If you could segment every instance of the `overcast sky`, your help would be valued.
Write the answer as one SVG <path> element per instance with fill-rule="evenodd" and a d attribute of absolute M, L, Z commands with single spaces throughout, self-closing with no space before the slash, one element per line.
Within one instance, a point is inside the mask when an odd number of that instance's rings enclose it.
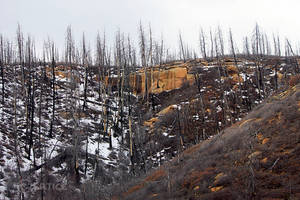
<path fill-rule="evenodd" d="M 192 45 L 197 43 L 199 27 L 201 26 L 208 31 L 210 27 L 215 28 L 218 24 L 227 32 L 229 27 L 231 27 L 235 38 L 239 39 L 246 34 L 250 34 L 254 27 L 256 22 L 268 33 L 278 33 L 283 37 L 289 37 L 293 42 L 300 41 L 298 36 L 300 32 L 300 0 L 0 0 L 1 4 L 0 21 L 0 33 L 2 33 L 7 37 L 13 38 L 15 35 L 17 23 L 20 23 L 24 32 L 33 35 L 38 42 L 50 36 L 58 45 L 62 47 L 64 43 L 64 39 L 67 25 L 71 25 L 75 33 L 76 38 L 81 37 L 83 30 L 87 36 L 88 40 L 92 43 L 98 31 L 102 32 L 105 31 L 108 35 L 112 35 L 120 28 L 122 32 L 128 33 L 135 37 L 137 33 L 137 27 L 140 20 L 146 25 L 151 24 L 155 36 L 159 38 L 162 33 L 166 41 L 170 44 L 178 44 L 178 33 L 179 28 L 183 34 L 184 40 Z"/>

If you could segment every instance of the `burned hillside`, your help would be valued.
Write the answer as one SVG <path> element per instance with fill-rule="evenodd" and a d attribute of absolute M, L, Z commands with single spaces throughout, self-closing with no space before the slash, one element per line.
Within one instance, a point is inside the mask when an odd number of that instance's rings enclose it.
<path fill-rule="evenodd" d="M 300 128 L 299 124 L 300 114 L 300 85 L 290 87 L 286 90 L 275 94 L 258 106 L 240 121 L 235 123 L 210 139 L 200 143 L 187 149 L 167 163 L 138 181 L 119 195 L 120 199 L 296 199 L 300 198 L 299 193 L 300 186 L 299 173 Z"/>
<path fill-rule="evenodd" d="M 148 190 L 158 190 L 150 184 L 158 182 L 162 189 L 167 183 L 168 193 L 160 191 L 150 194 L 158 198 L 196 198 L 193 192 L 199 192 L 200 196 L 209 191 L 224 192 L 224 199 L 228 194 L 236 197 L 242 193 L 231 194 L 226 192 L 232 186 L 227 182 L 213 185 L 211 176 L 219 174 L 229 178 L 236 174 L 260 174 L 260 168 L 255 168 L 260 162 L 248 158 L 253 153 L 253 158 L 262 155 L 266 166 L 274 171 L 284 158 L 264 155 L 265 149 L 273 141 L 268 129 L 277 132 L 273 123 L 291 120 L 285 124 L 294 124 L 293 113 L 286 110 L 290 104 L 294 104 L 293 94 L 298 92 L 299 74 L 299 58 L 289 40 L 285 40 L 284 57 L 279 37 L 274 36 L 273 49 L 269 41 L 257 25 L 255 31 L 242 53 L 239 53 L 230 30 L 229 35 L 228 51 L 223 49 L 225 44 L 222 34 L 215 34 L 210 41 L 203 41 L 206 37 L 204 31 L 200 33 L 201 38 L 199 55 L 187 47 L 181 37 L 179 51 L 171 51 L 163 41 L 153 37 L 151 29 L 147 30 L 140 23 L 138 45 L 126 33 L 116 32 L 112 46 L 106 39 L 105 35 L 97 35 L 94 47 L 91 47 L 83 34 L 80 42 L 75 41 L 71 27 L 67 27 L 64 50 L 59 50 L 53 41 L 47 40 L 41 50 L 37 50 L 34 40 L 30 35 L 26 37 L 18 25 L 16 37 L 11 41 L 0 34 L 0 199 L 57 199 L 61 198 L 86 199 L 110 199 L 115 196 L 122 198 L 149 198 Z M 262 181 L 252 182 L 251 190 L 245 186 L 244 196 L 256 198 L 256 192 Z M 252 138 L 246 139 L 245 131 L 248 124 L 252 124 L 249 130 L 253 136 L 254 127 L 271 125 Z M 232 181 L 233 188 L 246 183 Z M 259 113 L 260 107 L 265 110 L 258 117 L 248 117 Z M 274 119 L 270 117 L 276 109 L 280 110 Z M 273 181 L 273 172 L 264 175 Z M 278 141 L 274 134 L 274 141 L 284 144 L 287 140 Z M 231 165 L 239 165 L 242 168 L 230 169 Z M 201 159 L 194 159 L 193 154 L 200 155 Z M 230 171 L 222 171 L 219 167 L 220 163 L 224 164 L 222 169 Z M 290 183 L 291 189 L 299 183 Z M 275 143 L 271 148 L 279 151 Z M 280 102 L 284 102 L 285 108 L 280 107 Z M 290 129 L 283 124 L 284 131 Z M 182 172 L 176 165 L 184 167 Z M 203 154 L 202 148 L 208 149 Z M 239 158 L 236 164 L 234 157 Z M 148 176 L 135 185 L 140 179 Z M 165 177 L 170 177 L 166 183 Z"/>

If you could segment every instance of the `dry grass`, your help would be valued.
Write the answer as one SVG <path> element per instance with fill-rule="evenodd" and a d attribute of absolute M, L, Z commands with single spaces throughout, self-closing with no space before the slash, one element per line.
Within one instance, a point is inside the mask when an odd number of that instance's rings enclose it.
<path fill-rule="evenodd" d="M 128 191 L 123 194 L 123 197 L 126 197 L 135 192 L 142 189 L 143 188 L 144 188 L 147 183 L 156 181 L 166 176 L 166 172 L 162 169 L 161 169 L 154 171 L 154 172 L 145 178 L 142 182 L 142 183 L 135 185 L 128 189 Z"/>
<path fill-rule="evenodd" d="M 166 174 L 164 170 L 161 169 L 156 171 L 155 172 L 147 177 L 146 177 L 144 181 L 147 182 L 151 181 L 155 181 L 165 176 L 166 176 Z"/>
<path fill-rule="evenodd" d="M 200 171 L 194 170 L 189 174 L 187 176 L 184 180 L 182 187 L 187 188 L 190 190 L 196 186 L 196 184 L 199 184 L 203 179 L 207 179 L 207 178 L 212 176 L 214 173 L 215 168 L 208 168 L 203 171 Z"/>

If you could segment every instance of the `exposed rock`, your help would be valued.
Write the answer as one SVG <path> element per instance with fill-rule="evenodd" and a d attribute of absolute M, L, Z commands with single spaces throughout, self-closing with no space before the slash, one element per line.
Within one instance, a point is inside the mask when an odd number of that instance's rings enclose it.
<path fill-rule="evenodd" d="M 155 94 L 160 93 L 164 91 L 167 91 L 180 88 L 181 87 L 185 84 L 192 84 L 194 80 L 194 76 L 192 74 L 188 74 L 188 70 L 186 67 L 178 66 L 173 66 L 173 67 L 162 69 L 155 67 L 152 70 L 150 69 L 147 70 L 147 79 L 148 91 Z M 145 91 L 145 70 L 141 70 L 138 72 L 130 75 L 130 85 L 133 89 L 134 94 L 143 94 Z"/>

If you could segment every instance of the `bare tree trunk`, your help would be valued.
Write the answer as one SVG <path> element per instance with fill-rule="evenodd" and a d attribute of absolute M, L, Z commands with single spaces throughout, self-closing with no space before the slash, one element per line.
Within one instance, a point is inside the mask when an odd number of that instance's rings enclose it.
<path fill-rule="evenodd" d="M 54 44 L 52 44 L 52 61 L 51 65 L 52 73 L 52 115 L 50 126 L 49 137 L 52 138 L 53 136 L 53 129 L 55 117 L 55 102 L 56 98 L 55 83 L 56 78 L 55 77 L 55 70 L 56 64 L 54 56 Z"/>
<path fill-rule="evenodd" d="M 230 42 L 231 52 L 234 58 L 234 60 L 235 66 L 237 70 L 238 80 L 239 92 L 239 96 L 238 100 L 239 100 L 237 104 L 239 104 L 243 101 L 241 100 L 242 94 L 241 82 L 240 77 L 240 71 L 237 61 L 235 50 L 232 34 L 231 29 L 229 31 Z M 238 118 L 239 118 L 240 113 L 238 112 L 236 113 Z"/>
<path fill-rule="evenodd" d="M 214 56 L 214 41 L 212 31 L 210 28 L 210 35 L 211 49 L 210 57 L 213 58 Z"/>
<path fill-rule="evenodd" d="M 256 64 L 256 80 L 259 92 L 260 99 L 262 95 L 261 92 L 262 87 L 261 82 L 262 84 L 261 75 L 261 70 L 259 54 L 259 49 L 261 45 L 260 44 L 260 33 L 258 24 L 256 24 L 255 29 L 255 49 L 254 47 L 255 52 Z"/>
<path fill-rule="evenodd" d="M 221 73 L 221 69 L 225 68 L 225 75 L 229 74 L 227 72 L 227 71 L 226 67 L 223 67 L 223 63 L 222 63 L 220 58 L 219 55 L 220 53 L 224 53 L 224 51 L 222 51 L 222 45 L 220 44 L 218 45 L 217 35 L 215 38 L 215 52 L 217 60 L 218 66 L 217 70 L 218 68 L 219 81 L 223 98 L 223 101 L 221 101 L 225 103 L 221 103 L 225 106 L 222 106 L 223 116 L 223 124 L 227 125 L 226 124 L 227 122 L 226 117 L 227 119 L 227 113 L 229 109 L 228 104 L 227 98 L 225 94 L 225 86 L 222 79 Z M 230 111 L 229 110 L 230 120 L 230 124 L 232 123 L 232 119 Z M 223 41 L 223 39 L 219 39 L 219 42 Z M 222 37 L 219 33 L 218 36 L 218 37 Z M 219 125 L 216 121 L 217 125 L 218 127 Z M 223 57 L 225 56 L 223 55 L 222 55 Z M 239 73 L 238 74 L 239 76 Z"/>
<path fill-rule="evenodd" d="M 42 149 L 43 148 L 42 139 L 41 125 L 42 123 L 42 104 L 44 92 L 44 84 L 40 82 L 39 84 L 40 88 L 39 100 L 38 113 L 38 119 L 39 117 L 38 124 L 38 149 L 39 153 L 43 153 L 42 154 L 40 158 L 40 161 L 42 164 L 43 160 L 44 156 L 45 156 Z M 43 173 L 44 175 L 43 167 L 41 167 L 40 178 L 39 184 L 41 189 L 40 194 L 40 199 L 43 200 L 44 198 L 44 188 L 42 187 L 43 183 Z M 46 74 L 45 68 L 46 66 L 45 59 L 44 57 L 44 62 L 42 70 L 42 77 L 47 75 Z"/>
<path fill-rule="evenodd" d="M 132 169 L 131 169 L 134 174 L 134 168 L 133 153 L 133 138 L 132 125 L 131 110 L 131 108 L 129 108 L 128 124 L 129 128 L 129 145 L 130 155 L 131 165 Z"/>
<path fill-rule="evenodd" d="M 178 150 L 181 150 L 182 152 L 184 143 L 183 137 L 182 128 L 181 126 L 179 112 L 179 108 L 177 108 L 177 120 L 179 131 L 178 130 L 178 135 L 179 143 L 178 143 L 179 145 Z"/>
<path fill-rule="evenodd" d="M 294 72 L 295 74 L 300 72 L 299 65 L 298 67 L 298 62 L 296 56 L 296 55 L 293 50 L 289 40 L 287 38 L 286 40 L 287 48 L 288 48 L 294 58 L 295 65 L 294 70 Z"/>
<path fill-rule="evenodd" d="M 88 57 L 86 47 L 85 37 L 83 33 L 82 46 L 82 64 L 85 69 L 84 87 L 84 100 L 82 108 L 83 113 L 85 111 L 87 104 L 86 106 L 87 102 L 87 93 L 88 77 L 88 69 L 89 65 L 87 57 Z"/>
<path fill-rule="evenodd" d="M 2 105 L 4 105 L 5 97 L 5 88 L 4 73 L 4 65 L 5 67 L 4 60 L 4 40 L 2 35 L 0 35 L 0 67 L 1 76 L 2 92 Z"/>
<path fill-rule="evenodd" d="M 33 73 L 31 82 L 32 86 L 32 91 L 30 103 L 31 111 L 31 117 L 30 122 L 31 120 L 30 127 L 30 133 L 29 131 L 30 137 L 30 141 L 29 145 L 30 143 L 29 150 L 31 150 L 32 148 L 33 153 L 34 165 L 36 164 L 35 159 L 35 155 L 34 153 L 35 149 L 33 148 L 34 144 L 33 132 L 34 128 L 34 123 L 35 107 L 35 88 L 36 90 L 35 85 L 35 76 Z"/>
<path fill-rule="evenodd" d="M 21 65 L 22 73 L 21 79 L 22 87 L 22 91 L 24 91 L 25 83 L 25 77 L 24 60 L 24 42 L 23 33 L 22 33 L 20 25 L 18 23 L 17 36 L 17 44 L 19 56 L 19 64 Z"/>
<path fill-rule="evenodd" d="M 246 58 L 250 58 L 250 54 L 249 45 L 248 37 L 245 37 L 244 40 L 244 54 L 248 57 Z"/>
<path fill-rule="evenodd" d="M 202 27 L 199 35 L 200 47 L 200 49 L 202 56 L 205 60 L 207 59 L 206 46 L 206 42 L 205 35 L 203 29 Z"/>
<path fill-rule="evenodd" d="M 72 136 L 72 140 L 74 151 L 73 149 L 72 167 L 71 165 L 72 174 L 71 174 L 73 181 L 75 185 L 78 185 L 80 181 L 79 168 L 79 155 L 78 157 L 79 149 L 79 139 L 80 133 L 79 135 L 80 129 L 80 109 L 77 108 L 80 107 L 80 104 L 76 98 L 72 98 L 73 97 L 79 96 L 80 93 L 73 73 L 71 76 L 72 89 L 74 93 L 74 96 L 71 97 L 72 99 L 71 106 L 72 109 L 70 110 L 72 119 L 74 123 L 74 126 Z"/>
<path fill-rule="evenodd" d="M 153 54 L 152 56 L 153 52 L 153 49 L 152 34 L 151 26 L 149 24 L 149 47 L 148 60 L 150 61 L 148 61 L 150 64 L 151 69 L 150 70 L 150 87 L 149 85 L 150 89 L 149 87 L 150 91 L 148 92 L 152 93 L 152 89 L 153 77 Z M 149 93 L 147 98 L 148 100 L 149 98 Z"/>
<path fill-rule="evenodd" d="M 179 39 L 180 49 L 183 61 L 186 62 L 186 56 L 184 48 L 184 46 L 182 38 L 181 32 L 179 32 Z"/>
<path fill-rule="evenodd" d="M 220 26 L 218 26 L 218 32 L 217 30 L 218 34 L 218 39 L 220 50 L 220 54 L 223 58 L 224 54 L 224 43 L 222 30 Z"/>
<path fill-rule="evenodd" d="M 146 54 L 146 50 L 145 35 L 143 27 L 140 21 L 139 31 L 140 33 L 140 51 L 141 55 L 142 67 L 144 67 L 145 81 L 145 87 L 144 96 L 144 100 L 148 102 L 148 78 L 147 67 Z"/>
<path fill-rule="evenodd" d="M 200 99 L 200 104 L 203 117 L 204 119 L 205 113 L 203 99 L 201 91 L 201 82 L 200 75 L 197 73 L 194 74 L 195 82 L 197 85 L 199 95 Z"/>
<path fill-rule="evenodd" d="M 14 142 L 13 147 L 14 145 L 14 152 L 16 157 L 17 173 L 18 171 L 17 177 L 18 175 L 19 185 L 19 199 L 22 200 L 24 199 L 23 182 L 23 178 L 21 172 L 21 164 L 20 166 L 21 158 L 19 148 L 19 141 L 17 131 L 18 124 L 17 123 L 17 89 L 15 85 L 14 88 L 14 121 L 13 130 Z M 16 65 L 14 68 L 14 83 L 17 83 L 16 76 Z"/>

